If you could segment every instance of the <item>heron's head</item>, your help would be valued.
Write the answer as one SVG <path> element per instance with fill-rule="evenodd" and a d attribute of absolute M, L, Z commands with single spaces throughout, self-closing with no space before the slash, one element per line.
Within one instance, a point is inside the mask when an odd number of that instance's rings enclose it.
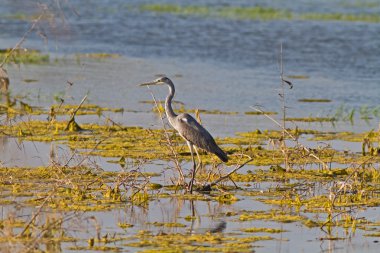
<path fill-rule="evenodd" d="M 160 77 L 151 82 L 143 83 L 138 86 L 158 85 L 162 85 L 164 84 L 171 85 L 172 83 L 172 82 L 168 77 L 164 76 L 162 77 Z"/>

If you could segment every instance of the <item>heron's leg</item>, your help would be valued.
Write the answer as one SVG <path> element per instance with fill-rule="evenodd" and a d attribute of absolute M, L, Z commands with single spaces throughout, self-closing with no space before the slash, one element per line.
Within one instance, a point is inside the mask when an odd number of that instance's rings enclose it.
<path fill-rule="evenodd" d="M 189 189 L 191 195 L 192 193 L 193 183 L 195 178 L 196 166 L 195 160 L 194 157 L 193 145 L 188 141 L 187 140 L 187 145 L 188 145 L 190 150 L 193 163 L 193 168 L 191 178 L 191 180 L 189 184 Z"/>
<path fill-rule="evenodd" d="M 195 164 L 194 154 L 194 150 L 193 147 L 194 147 L 191 143 L 187 141 L 187 145 L 188 145 L 190 151 L 193 164 Z"/>
<path fill-rule="evenodd" d="M 197 168 L 196 171 L 198 171 L 198 169 L 202 167 L 202 163 L 198 150 L 196 146 L 193 146 L 195 151 L 197 155 L 198 160 L 198 164 L 196 168 Z"/>

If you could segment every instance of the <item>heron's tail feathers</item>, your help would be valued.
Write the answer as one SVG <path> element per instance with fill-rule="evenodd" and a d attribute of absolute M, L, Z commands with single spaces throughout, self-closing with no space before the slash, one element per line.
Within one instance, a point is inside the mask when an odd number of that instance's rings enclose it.
<path fill-rule="evenodd" d="M 217 148 L 214 152 L 214 154 L 220 158 L 223 162 L 227 162 L 228 160 L 228 158 L 226 154 L 223 150 L 218 147 Z"/>

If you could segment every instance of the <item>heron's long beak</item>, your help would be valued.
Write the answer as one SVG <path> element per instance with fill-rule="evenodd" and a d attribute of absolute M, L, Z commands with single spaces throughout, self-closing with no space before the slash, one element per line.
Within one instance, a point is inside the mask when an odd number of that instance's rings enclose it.
<path fill-rule="evenodd" d="M 139 84 L 139 86 L 142 86 L 155 85 L 161 84 L 161 82 L 157 81 L 153 81 L 151 82 L 150 82 Z"/>

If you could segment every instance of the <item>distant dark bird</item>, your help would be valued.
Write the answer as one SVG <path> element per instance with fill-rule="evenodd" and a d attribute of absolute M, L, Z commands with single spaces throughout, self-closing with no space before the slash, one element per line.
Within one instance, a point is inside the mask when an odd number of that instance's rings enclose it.
<path fill-rule="evenodd" d="M 214 139 L 208 131 L 194 119 L 190 114 L 184 113 L 178 115 L 174 113 L 171 103 L 175 93 L 175 88 L 173 82 L 169 78 L 164 76 L 157 79 L 151 82 L 140 84 L 140 86 L 155 85 L 161 85 L 165 84 L 169 86 L 169 94 L 166 99 L 165 104 L 165 111 L 170 124 L 179 134 L 183 139 L 185 139 L 190 150 L 193 163 L 193 167 L 192 176 L 191 180 L 189 184 L 189 190 L 191 194 L 192 192 L 196 169 L 196 165 L 194 157 L 194 149 L 200 161 L 199 154 L 196 147 L 198 147 L 216 155 L 224 162 L 228 162 L 228 158 L 224 151 L 216 144 Z"/>

